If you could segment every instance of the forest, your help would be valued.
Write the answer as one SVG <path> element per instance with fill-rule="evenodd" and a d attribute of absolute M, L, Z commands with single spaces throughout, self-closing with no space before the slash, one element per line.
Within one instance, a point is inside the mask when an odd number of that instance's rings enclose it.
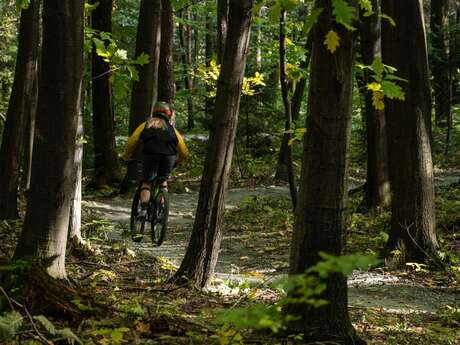
<path fill-rule="evenodd" d="M 460 345 L 460 0 L 0 0 L 0 344 L 61 344 L 120 345 L 124 344 L 283 345 Z"/>

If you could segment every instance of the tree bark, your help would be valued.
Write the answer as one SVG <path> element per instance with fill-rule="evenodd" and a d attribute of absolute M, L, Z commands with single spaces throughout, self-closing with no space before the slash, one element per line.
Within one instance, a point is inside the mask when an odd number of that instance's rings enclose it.
<path fill-rule="evenodd" d="M 40 0 L 32 0 L 28 9 L 22 10 L 20 22 L 18 42 L 18 49 L 14 81 L 8 107 L 0 151 L 0 160 L 1 164 L 0 175 L 0 219 L 14 219 L 19 218 L 17 198 L 18 194 L 21 158 L 26 121 L 28 117 L 36 95 L 34 91 L 34 79 L 36 75 L 39 38 L 39 14 Z"/>
<path fill-rule="evenodd" d="M 69 238 L 74 245 L 82 245 L 84 242 L 81 232 L 81 215 L 82 207 L 81 203 L 82 199 L 82 175 L 83 161 L 84 139 L 84 125 L 83 116 L 85 101 L 85 88 L 82 86 L 86 83 L 82 81 L 80 104 L 78 115 L 75 142 L 75 151 L 73 163 L 74 164 L 73 168 L 74 176 L 72 183 L 72 192 L 70 208 L 69 229 Z"/>
<path fill-rule="evenodd" d="M 301 179 L 298 205 L 296 209 L 294 233 L 291 245 L 290 266 L 290 275 L 303 274 L 306 269 L 316 264 L 320 259 L 318 253 L 323 252 L 334 255 L 342 255 L 345 243 L 345 235 L 344 214 L 347 191 L 347 154 L 349 145 L 351 125 L 354 49 L 353 33 L 338 24 L 332 24 L 332 29 L 337 32 L 340 38 L 340 46 L 333 55 L 323 45 L 325 35 L 331 29 L 332 15 L 331 1 L 327 0 L 317 1 L 316 6 L 324 9 L 318 20 L 313 37 L 313 46 L 311 60 L 308 105 L 308 116 L 306 122 L 307 134 L 304 138 L 304 144 Z M 305 341 L 334 341 L 339 344 L 362 344 L 361 340 L 356 336 L 349 317 L 347 306 L 347 278 L 341 274 L 333 274 L 327 278 L 327 288 L 321 297 L 330 303 L 317 308 L 303 304 L 292 304 L 288 306 L 287 313 L 299 318 L 289 324 L 290 330 L 303 333 Z"/>
<path fill-rule="evenodd" d="M 290 132 L 287 132 L 291 129 L 292 119 L 292 111 L 288 91 L 288 84 L 286 74 L 286 39 L 285 35 L 286 17 L 286 11 L 283 9 L 280 16 L 279 33 L 279 51 L 280 83 L 285 115 L 285 133 L 283 137 L 283 144 L 285 142 L 287 174 L 293 210 L 295 210 L 297 202 L 297 194 L 292 153 L 292 146 L 288 144 L 292 136 Z"/>
<path fill-rule="evenodd" d="M 174 29 L 173 12 L 171 0 L 161 0 L 162 7 L 161 24 L 161 38 L 159 62 L 158 83 L 158 100 L 170 103 L 172 103 L 174 98 L 175 92 L 173 69 L 173 37 Z"/>
<path fill-rule="evenodd" d="M 448 20 L 449 0 L 431 0 L 431 20 L 430 20 L 432 51 L 431 61 L 433 80 L 433 92 L 435 107 L 435 117 L 436 125 L 442 127 L 447 127 L 450 116 L 451 108 L 451 90 L 449 58 Z"/>
<path fill-rule="evenodd" d="M 192 42 L 193 44 L 192 35 L 192 28 L 190 24 L 184 26 L 183 24 L 179 24 L 179 38 L 182 50 L 181 54 L 181 58 L 184 69 L 184 86 L 187 91 L 187 106 L 188 110 L 187 123 L 187 129 L 190 130 L 194 128 L 194 107 L 192 94 L 193 90 L 193 71 Z M 191 20 L 190 8 L 188 8 L 184 10 L 183 9 L 182 18 L 185 19 L 189 24 Z"/>
<path fill-rule="evenodd" d="M 187 279 L 191 281 L 197 286 L 203 288 L 209 284 L 216 265 L 221 239 L 221 229 L 224 213 L 225 199 L 235 140 L 242 82 L 248 49 L 253 0 L 230 0 L 229 29 L 226 44 L 229 53 L 225 55 L 217 86 L 216 107 L 211 130 L 203 175 L 201 183 L 197 212 L 189 246 L 180 267 L 175 276 L 176 279 Z"/>
<path fill-rule="evenodd" d="M 205 46 L 205 63 L 207 68 L 209 68 L 211 61 L 214 57 L 216 48 L 215 39 L 212 34 L 215 29 L 212 14 L 210 11 L 207 11 L 206 16 L 206 23 Z M 214 109 L 214 98 L 210 96 L 212 89 L 211 85 L 206 85 L 205 110 L 205 118 L 209 121 L 212 117 Z M 214 0 L 208 0 L 206 6 L 211 6 L 210 2 Z"/>
<path fill-rule="evenodd" d="M 98 56 L 95 49 L 93 49 L 92 56 L 92 93 L 93 115 L 94 155 L 94 187 L 98 188 L 110 185 L 114 185 L 121 180 L 118 160 L 115 148 L 115 120 L 112 101 L 112 88 L 110 78 L 110 67 L 108 63 L 104 61 L 102 57 Z M 112 33 L 112 10 L 113 0 L 91 0 L 91 3 L 100 3 L 93 11 L 91 17 L 92 28 L 98 31 Z"/>
<path fill-rule="evenodd" d="M 39 260 L 44 263 L 47 271 L 53 278 L 65 278 L 65 252 L 68 232 L 70 201 L 72 188 L 77 120 L 79 112 L 82 82 L 83 60 L 83 14 L 84 2 L 72 0 L 44 0 L 43 11 L 43 43 L 41 68 L 39 86 L 39 95 L 33 161 L 31 191 L 22 232 L 15 253 L 15 258 Z"/>
<path fill-rule="evenodd" d="M 367 139 L 367 175 L 364 205 L 367 210 L 374 209 L 380 206 L 386 207 L 390 205 L 391 201 L 390 183 L 389 181 L 387 144 L 385 114 L 385 110 L 379 110 L 374 107 L 372 100 L 372 94 L 366 90 L 362 90 L 365 94 L 365 115 Z M 362 16 L 361 23 L 361 54 L 364 65 L 371 65 L 375 58 L 381 58 L 381 30 L 380 7 L 380 0 L 372 0 L 372 5 L 375 13 L 370 16 Z M 364 86 L 373 81 L 372 80 L 368 70 L 364 70 L 364 78 L 363 82 Z"/>
<path fill-rule="evenodd" d="M 154 103 L 157 97 L 158 83 L 158 72 L 160 49 L 161 29 L 161 0 L 142 0 L 140 5 L 137 31 L 135 55 L 137 57 L 143 53 L 149 54 L 149 63 L 138 67 L 139 76 L 139 80 L 133 82 L 131 96 L 131 104 L 129 126 L 129 135 L 131 135 L 137 127 L 151 115 Z M 125 192 L 137 183 L 138 179 L 138 165 L 134 162 L 129 162 L 126 174 L 120 187 L 120 192 Z M 140 160 L 140 152 L 136 152 L 134 160 Z"/>
<path fill-rule="evenodd" d="M 385 22 L 382 28 L 382 49 L 384 63 L 396 67 L 399 76 L 409 81 L 404 85 L 405 101 L 386 100 L 386 120 L 388 129 L 389 159 L 390 178 L 393 192 L 391 230 L 385 250 L 388 256 L 395 249 L 399 249 L 400 255 L 395 257 L 399 263 L 424 260 L 428 256 L 435 255 L 438 246 L 435 229 L 436 227 L 434 205 L 433 168 L 429 133 L 431 110 L 431 101 L 427 54 L 422 4 L 420 0 L 383 0 L 383 12 L 396 20 L 397 28 Z"/>
<path fill-rule="evenodd" d="M 217 0 L 217 63 L 221 65 L 223 61 L 225 52 L 225 44 L 227 35 L 228 27 L 229 5 L 229 0 Z"/>

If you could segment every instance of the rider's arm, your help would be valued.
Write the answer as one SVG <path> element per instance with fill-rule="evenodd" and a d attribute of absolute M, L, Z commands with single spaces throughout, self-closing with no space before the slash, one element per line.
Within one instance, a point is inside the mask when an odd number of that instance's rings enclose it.
<path fill-rule="evenodd" d="M 145 127 L 146 123 L 145 122 L 138 126 L 137 128 L 131 135 L 128 139 L 126 146 L 122 155 L 122 159 L 125 160 L 129 160 L 134 152 L 136 148 L 139 141 L 140 136 Z"/>
<path fill-rule="evenodd" d="M 174 128 L 178 141 L 177 147 L 178 155 L 177 160 L 177 164 L 179 164 L 183 162 L 187 157 L 189 155 L 189 151 L 186 145 L 182 136 L 176 128 Z"/>

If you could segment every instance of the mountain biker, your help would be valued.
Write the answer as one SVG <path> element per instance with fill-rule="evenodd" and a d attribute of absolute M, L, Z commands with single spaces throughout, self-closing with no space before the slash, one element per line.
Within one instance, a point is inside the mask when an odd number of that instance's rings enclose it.
<path fill-rule="evenodd" d="M 175 165 L 185 160 L 188 155 L 188 149 L 181 135 L 175 127 L 170 123 L 174 115 L 174 111 L 170 105 L 166 102 L 159 101 L 155 103 L 151 117 L 150 117 L 136 129 L 128 139 L 122 158 L 124 160 L 129 160 L 135 151 L 139 143 L 143 142 L 143 174 L 140 198 L 141 204 L 141 209 L 140 216 L 145 216 L 150 196 L 152 182 L 157 176 L 160 182 L 160 188 L 167 188 L 167 182 Z"/>

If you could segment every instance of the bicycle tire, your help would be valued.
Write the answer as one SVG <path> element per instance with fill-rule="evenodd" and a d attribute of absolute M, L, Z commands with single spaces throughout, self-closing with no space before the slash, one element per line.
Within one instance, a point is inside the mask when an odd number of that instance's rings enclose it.
<path fill-rule="evenodd" d="M 138 213 L 140 205 L 140 188 L 137 188 L 133 198 L 131 209 L 130 220 L 130 231 L 131 237 L 134 242 L 142 242 L 143 236 L 145 229 L 145 225 L 146 219 L 138 220 Z"/>
<path fill-rule="evenodd" d="M 169 210 L 169 198 L 168 194 L 165 190 L 160 188 L 155 198 L 153 209 L 154 207 L 151 223 L 151 235 L 152 243 L 159 247 L 163 243 L 166 237 L 167 228 L 168 224 Z M 163 202 L 160 201 L 163 197 Z"/>

